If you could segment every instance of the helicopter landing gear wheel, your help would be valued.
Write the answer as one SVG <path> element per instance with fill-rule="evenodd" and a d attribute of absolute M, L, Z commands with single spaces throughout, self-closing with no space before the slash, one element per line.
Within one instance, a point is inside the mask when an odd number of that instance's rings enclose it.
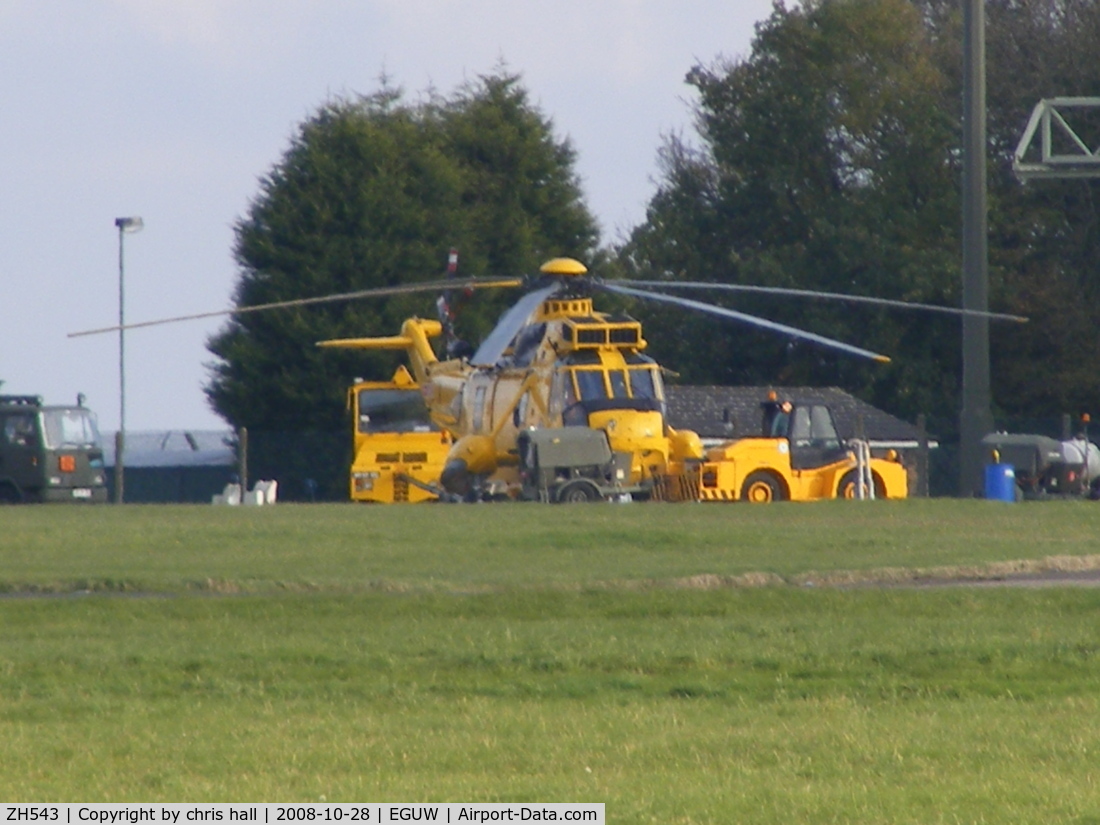
<path fill-rule="evenodd" d="M 850 470 L 842 477 L 837 490 L 837 497 L 850 500 L 859 498 L 859 486 L 858 471 Z M 877 474 L 873 474 L 874 495 L 876 499 L 885 498 L 886 493 L 882 479 Z M 864 498 L 869 498 L 866 482 L 863 483 Z"/>
<path fill-rule="evenodd" d="M 741 491 L 741 500 L 749 503 L 760 504 L 786 500 L 786 494 L 780 482 L 770 473 L 762 471 L 757 471 L 752 473 L 746 478 Z"/>
<path fill-rule="evenodd" d="M 599 491 L 593 483 L 585 481 L 572 481 L 563 486 L 558 492 L 557 503 L 586 503 L 598 501 L 602 498 Z"/>

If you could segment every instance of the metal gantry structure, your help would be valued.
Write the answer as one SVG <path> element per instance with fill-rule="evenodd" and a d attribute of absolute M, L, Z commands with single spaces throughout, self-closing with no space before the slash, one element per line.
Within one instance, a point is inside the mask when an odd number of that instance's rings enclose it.
<path fill-rule="evenodd" d="M 1035 106 L 1025 131 L 1014 153 L 1013 172 L 1022 180 L 1084 178 L 1100 177 L 1100 145 L 1093 149 L 1086 141 L 1089 136 L 1083 127 L 1090 126 L 1096 132 L 1100 110 L 1100 97 L 1057 97 L 1042 100 Z"/>

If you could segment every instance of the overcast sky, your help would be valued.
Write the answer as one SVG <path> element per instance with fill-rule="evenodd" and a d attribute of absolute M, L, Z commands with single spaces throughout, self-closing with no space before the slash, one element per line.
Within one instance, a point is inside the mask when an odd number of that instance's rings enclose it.
<path fill-rule="evenodd" d="M 658 146 L 669 132 L 691 133 L 691 91 L 682 80 L 693 64 L 747 55 L 756 23 L 770 14 L 769 0 L 247 0 L 0 0 L 0 376 L 2 393 L 42 394 L 49 403 L 68 403 L 83 391 L 106 431 L 119 426 L 118 334 L 70 339 L 66 333 L 117 323 L 119 274 L 117 216 L 142 216 L 145 230 L 125 238 L 125 301 L 127 322 L 227 308 L 237 274 L 231 257 L 232 227 L 258 191 L 257 181 L 279 161 L 298 125 L 331 96 L 375 91 L 382 72 L 411 94 L 433 87 L 444 93 L 501 65 L 519 74 L 533 101 L 574 144 L 588 204 L 601 222 L 604 242 L 616 241 L 641 219 L 654 186 Z M 226 426 L 207 406 L 201 388 L 207 378 L 205 340 L 224 323 L 214 320 L 132 331 L 126 334 L 126 425 L 129 430 L 208 429 Z M 391 334 L 393 330 L 363 330 L 361 334 Z"/>

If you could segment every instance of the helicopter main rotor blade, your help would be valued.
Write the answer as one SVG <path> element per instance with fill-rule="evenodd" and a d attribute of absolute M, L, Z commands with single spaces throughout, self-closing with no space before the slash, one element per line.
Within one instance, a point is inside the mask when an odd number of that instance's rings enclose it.
<path fill-rule="evenodd" d="M 526 294 L 502 316 L 500 320 L 470 359 L 470 363 L 479 366 L 493 366 L 498 362 L 533 313 L 548 297 L 561 288 L 561 282 L 555 282 Z"/>
<path fill-rule="evenodd" d="M 374 288 L 323 296 L 268 303 L 217 311 L 187 315 L 123 325 L 118 325 L 70 333 L 67 337 L 72 338 L 195 320 L 278 309 L 353 300 L 364 298 L 437 291 L 443 288 L 475 288 L 514 287 L 522 285 L 522 279 L 490 279 L 468 278 L 439 280 L 398 286 Z"/>
<path fill-rule="evenodd" d="M 671 304 L 720 317 L 726 318 L 800 339 L 810 341 L 826 347 L 882 363 L 888 363 L 891 359 L 887 356 L 806 331 L 744 313 L 713 305 L 676 296 L 618 286 L 603 281 L 598 288 L 611 292 L 632 297 Z"/>
<path fill-rule="evenodd" d="M 924 303 L 849 294 L 776 287 L 708 282 L 647 281 L 643 280 L 616 280 L 616 284 L 649 288 L 661 288 L 710 289 L 796 297 L 814 298 L 884 306 L 905 309 L 914 309 L 955 315 L 984 317 L 993 320 L 1003 320 L 1026 324 L 1028 317 L 1010 314 L 967 309 Z"/>

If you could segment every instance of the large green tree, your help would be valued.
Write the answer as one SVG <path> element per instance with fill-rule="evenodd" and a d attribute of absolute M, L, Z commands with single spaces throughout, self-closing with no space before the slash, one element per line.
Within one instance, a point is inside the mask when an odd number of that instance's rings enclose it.
<path fill-rule="evenodd" d="M 796 9 L 778 5 L 758 30 L 748 58 L 695 67 L 686 78 L 697 93 L 697 143 L 670 137 L 662 153 L 662 178 L 644 221 L 620 252 L 620 264 L 631 274 L 678 279 L 760 283 L 956 304 L 960 301 L 961 25 L 958 4 L 926 0 L 808 0 Z M 1038 97 L 1092 92 L 1100 79 L 1090 53 L 1100 19 L 1097 4 L 1063 0 L 989 0 L 990 265 L 993 304 L 1034 316 L 1031 326 L 994 327 L 995 393 L 1005 411 L 1049 411 L 1063 403 L 1099 404 L 1095 381 L 1085 397 L 1082 353 L 1072 348 L 1097 321 L 1096 302 L 1078 302 L 1097 284 L 1092 193 L 1097 184 L 1079 183 L 1024 187 L 1011 176 L 1010 156 Z M 769 299 L 738 299 L 738 307 L 890 353 L 892 365 L 870 365 L 766 335 L 707 324 L 701 335 L 676 320 L 649 336 L 691 381 L 837 383 L 900 415 L 931 413 L 950 426 L 958 409 L 960 322 L 921 314 Z"/>
<path fill-rule="evenodd" d="M 501 71 L 466 85 L 448 98 L 432 93 L 413 103 L 385 83 L 374 95 L 328 102 L 302 124 L 283 157 L 262 180 L 259 193 L 236 227 L 235 257 L 241 271 L 233 299 L 237 307 L 440 278 L 451 246 L 459 248 L 461 275 L 514 275 L 530 272 L 545 258 L 560 254 L 591 256 L 597 240 L 596 223 L 583 203 L 570 143 L 555 136 L 551 121 L 533 106 L 517 76 Z M 395 334 L 406 316 L 432 314 L 435 295 L 348 302 L 236 315 L 207 344 L 215 359 L 206 391 L 213 408 L 232 425 L 257 431 L 345 433 L 344 392 L 355 376 L 387 378 L 399 360 L 390 355 L 316 349 L 315 341 L 336 337 Z M 461 323 L 470 339 L 484 333 L 503 305 L 503 298 L 473 297 Z M 342 458 L 324 486 L 330 491 L 343 474 Z"/>

